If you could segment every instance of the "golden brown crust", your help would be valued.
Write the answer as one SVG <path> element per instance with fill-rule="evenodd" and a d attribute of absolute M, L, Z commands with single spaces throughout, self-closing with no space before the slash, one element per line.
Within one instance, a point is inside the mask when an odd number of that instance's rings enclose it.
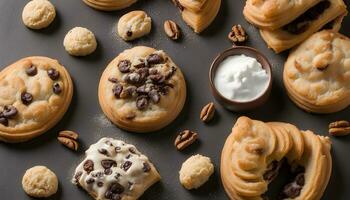
<path fill-rule="evenodd" d="M 179 67 L 162 51 L 158 51 L 152 48 L 141 46 L 126 50 L 117 56 L 107 67 L 101 77 L 99 87 L 99 101 L 103 111 L 109 119 L 119 127 L 126 130 L 134 132 L 148 132 L 158 130 L 164 127 L 173 121 L 181 111 L 184 105 L 186 97 L 186 87 L 185 80 Z M 123 60 L 130 60 L 132 67 L 139 59 L 143 60 L 152 54 L 160 55 L 164 58 L 165 62 L 161 64 L 157 64 L 152 67 L 165 76 L 165 74 L 174 67 L 174 72 L 170 78 L 165 81 L 166 84 L 170 84 L 171 86 L 165 95 L 160 95 L 160 100 L 156 103 L 152 103 L 150 100 L 147 107 L 140 110 L 136 104 L 135 98 L 117 98 L 113 92 L 113 87 L 116 85 L 107 79 L 114 78 L 125 88 L 131 85 L 125 82 L 125 75 L 118 68 L 118 64 Z"/>
<path fill-rule="evenodd" d="M 231 133 L 227 139 L 223 148 L 221 158 L 221 176 L 224 187 L 230 199 L 248 200 L 263 200 L 262 195 L 266 193 L 271 179 L 265 177 L 270 165 L 274 162 L 281 162 L 284 157 L 288 159 L 289 163 L 293 166 L 300 166 L 306 170 L 302 173 L 304 183 L 300 190 L 299 195 L 294 198 L 298 200 L 307 199 L 320 199 L 328 183 L 332 168 L 332 162 L 330 152 L 331 144 L 329 138 L 316 135 L 310 131 L 300 131 L 294 126 L 290 124 L 278 122 L 265 123 L 244 117 L 240 117 L 233 128 Z"/>
<path fill-rule="evenodd" d="M 138 0 L 83 0 L 87 5 L 95 9 L 105 11 L 111 11 L 123 9 L 128 7 L 135 3 Z"/>
<path fill-rule="evenodd" d="M 293 51 L 289 56 L 285 64 L 283 76 L 284 80 L 284 84 L 291 99 L 300 107 L 308 112 L 323 113 L 330 113 L 339 111 L 349 106 L 350 94 L 350 87 L 349 89 L 350 79 L 349 73 L 350 67 L 350 55 L 347 53 L 350 48 L 350 40 L 341 34 L 331 31 L 322 31 L 315 34 Z"/>
<path fill-rule="evenodd" d="M 29 57 L 20 60 L 2 70 L 0 74 L 0 107 L 2 111 L 5 106 L 11 105 L 15 107 L 17 111 L 17 115 L 12 119 L 8 119 L 8 125 L 0 124 L 0 140 L 13 143 L 26 141 L 38 136 L 45 132 L 55 125 L 63 116 L 70 104 L 73 93 L 73 84 L 69 74 L 64 67 L 55 60 L 45 57 Z M 21 99 L 21 94 L 26 91 L 32 95 L 33 100 L 27 106 Z M 59 73 L 59 78 L 53 81 L 48 75 L 48 69 L 56 69 Z M 31 66 L 35 66 L 37 69 L 37 74 L 33 76 L 29 76 L 25 70 Z M 61 91 L 58 95 L 53 90 L 53 85 L 59 84 Z"/>

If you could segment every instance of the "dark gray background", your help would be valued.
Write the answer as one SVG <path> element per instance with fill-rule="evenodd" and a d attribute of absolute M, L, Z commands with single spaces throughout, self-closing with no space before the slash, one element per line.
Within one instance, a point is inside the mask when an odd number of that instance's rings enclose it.
<path fill-rule="evenodd" d="M 213 24 L 200 35 L 196 35 L 182 20 L 179 12 L 172 4 L 170 0 L 141 0 L 130 8 L 120 11 L 107 13 L 94 10 L 88 7 L 81 0 L 52 0 L 58 14 L 53 24 L 45 30 L 35 31 L 27 29 L 22 23 L 21 16 L 22 10 L 27 1 L 19 0 L 0 0 L 0 66 L 5 67 L 19 59 L 27 56 L 40 55 L 58 59 L 70 72 L 75 84 L 73 101 L 63 120 L 43 136 L 22 144 L 8 144 L 0 143 L 0 200 L 16 200 L 29 199 L 21 188 L 21 178 L 26 169 L 36 165 L 46 165 L 59 176 L 60 186 L 58 193 L 49 199 L 81 200 L 90 198 L 87 193 L 71 184 L 70 179 L 75 167 L 83 157 L 86 148 L 104 135 L 124 140 L 135 145 L 153 161 L 162 176 L 162 181 L 156 184 L 144 194 L 143 199 L 227 199 L 220 180 L 219 167 L 221 149 L 237 117 L 243 114 L 233 113 L 224 109 L 216 103 L 217 113 L 214 121 L 208 125 L 204 125 L 199 119 L 199 113 L 203 105 L 214 100 L 209 90 L 208 79 L 208 72 L 211 62 L 217 54 L 231 45 L 226 36 L 233 24 L 240 23 L 245 27 L 250 37 L 247 44 L 260 50 L 268 57 L 273 66 L 274 83 L 271 98 L 263 107 L 244 114 L 265 121 L 284 121 L 292 123 L 303 129 L 309 129 L 326 136 L 328 123 L 334 120 L 349 119 L 349 109 L 332 115 L 314 115 L 306 113 L 296 107 L 287 97 L 282 84 L 282 70 L 287 54 L 276 55 L 268 49 L 255 28 L 247 24 L 242 15 L 244 1 L 223 0 L 221 10 Z M 188 94 L 186 106 L 176 121 L 163 130 L 156 133 L 143 134 L 127 133 L 110 124 L 104 117 L 98 103 L 97 92 L 99 78 L 106 65 L 122 51 L 136 45 L 145 45 L 165 50 L 182 69 L 187 80 Z M 323 199 L 349 199 L 350 192 L 347 188 L 350 184 L 349 136 L 341 138 L 333 138 L 333 174 Z M 198 153 L 211 157 L 216 167 L 215 173 L 203 187 L 194 191 L 188 191 L 182 188 L 178 180 L 178 172 L 183 161 L 191 155 Z M 144 38 L 128 44 L 116 36 L 115 25 L 122 14 L 135 9 L 145 10 L 153 19 L 152 33 Z M 96 52 L 88 57 L 78 58 L 69 56 L 65 51 L 62 44 L 66 32 L 76 26 L 82 26 L 88 28 L 94 32 L 99 43 Z M 173 145 L 176 134 L 183 129 L 190 129 L 198 132 L 200 141 L 183 152 L 178 152 Z M 64 147 L 56 140 L 57 132 L 64 129 L 73 130 L 80 134 L 81 147 L 79 152 L 75 153 Z M 167 19 L 173 19 L 180 25 L 184 33 L 183 40 L 174 43 L 166 37 L 163 31 L 163 22 Z M 343 32 L 349 36 L 350 18 L 346 17 Z"/>

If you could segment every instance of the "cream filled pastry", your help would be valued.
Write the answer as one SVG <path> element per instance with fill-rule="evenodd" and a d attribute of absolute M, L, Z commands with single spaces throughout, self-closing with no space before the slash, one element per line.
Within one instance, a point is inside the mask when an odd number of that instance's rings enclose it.
<path fill-rule="evenodd" d="M 291 52 L 285 64 L 283 76 L 284 80 L 284 84 L 291 99 L 301 108 L 309 112 L 320 113 L 331 113 L 339 111 L 349 106 L 350 102 L 350 39 L 338 33 L 328 30 L 314 34 L 297 48 Z"/>
<path fill-rule="evenodd" d="M 332 161 L 330 153 L 331 143 L 329 138 L 316 135 L 310 131 L 301 131 L 291 124 L 278 122 L 266 123 L 260 121 L 252 120 L 246 117 L 240 117 L 237 121 L 232 130 L 224 145 L 221 157 L 221 176 L 224 187 L 230 199 L 239 200 L 261 200 L 269 198 L 266 193 L 269 185 L 277 176 L 280 168 L 283 162 L 288 163 L 291 168 L 290 171 L 292 177 L 279 193 L 279 199 L 288 199 L 303 200 L 308 199 L 317 200 L 321 198 L 330 178 L 332 167 Z"/>
<path fill-rule="evenodd" d="M 181 10 L 182 16 L 184 20 L 196 33 L 200 33 L 201 32 L 209 26 L 214 20 L 220 9 L 221 1 L 222 0 L 172 0 L 176 6 Z"/>

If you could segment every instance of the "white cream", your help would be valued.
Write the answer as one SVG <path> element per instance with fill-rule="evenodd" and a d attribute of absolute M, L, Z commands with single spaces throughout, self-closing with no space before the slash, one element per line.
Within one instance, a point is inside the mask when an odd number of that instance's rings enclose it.
<path fill-rule="evenodd" d="M 266 70 L 262 68 L 262 66 L 255 58 L 249 57 L 245 55 L 236 55 L 234 56 L 230 56 L 224 59 L 217 69 L 214 79 L 214 83 L 217 90 L 225 97 L 232 100 L 237 101 L 244 102 L 249 101 L 255 99 L 261 95 L 265 91 L 269 84 L 269 76 Z"/>

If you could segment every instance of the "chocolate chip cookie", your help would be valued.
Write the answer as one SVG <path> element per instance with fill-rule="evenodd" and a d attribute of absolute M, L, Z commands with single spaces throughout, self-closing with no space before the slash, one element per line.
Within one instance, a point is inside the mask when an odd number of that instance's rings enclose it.
<path fill-rule="evenodd" d="M 110 138 L 102 138 L 95 144 L 91 145 L 89 149 L 86 152 L 86 157 L 79 165 L 76 169 L 72 181 L 76 185 L 80 186 L 84 189 L 97 200 L 126 200 L 137 199 L 151 186 L 160 180 L 160 176 L 154 166 L 145 155 L 141 154 L 135 147 L 122 141 Z"/>
<path fill-rule="evenodd" d="M 7 67 L 0 72 L 0 140 L 2 141 L 14 143 L 26 141 L 38 136 L 45 132 L 55 125 L 63 116 L 70 104 L 73 92 L 73 85 L 69 74 L 65 68 L 56 60 L 45 57 L 27 57 L 16 62 Z"/>
<path fill-rule="evenodd" d="M 99 101 L 103 111 L 109 119 L 119 127 L 126 130 L 136 132 L 148 132 L 158 130 L 164 127 L 173 121 L 181 111 L 184 105 L 186 96 L 186 87 L 185 80 L 181 71 L 171 59 L 164 51 L 142 46 L 138 46 L 131 49 L 126 50 L 117 56 L 106 68 L 101 77 L 99 87 Z"/>

